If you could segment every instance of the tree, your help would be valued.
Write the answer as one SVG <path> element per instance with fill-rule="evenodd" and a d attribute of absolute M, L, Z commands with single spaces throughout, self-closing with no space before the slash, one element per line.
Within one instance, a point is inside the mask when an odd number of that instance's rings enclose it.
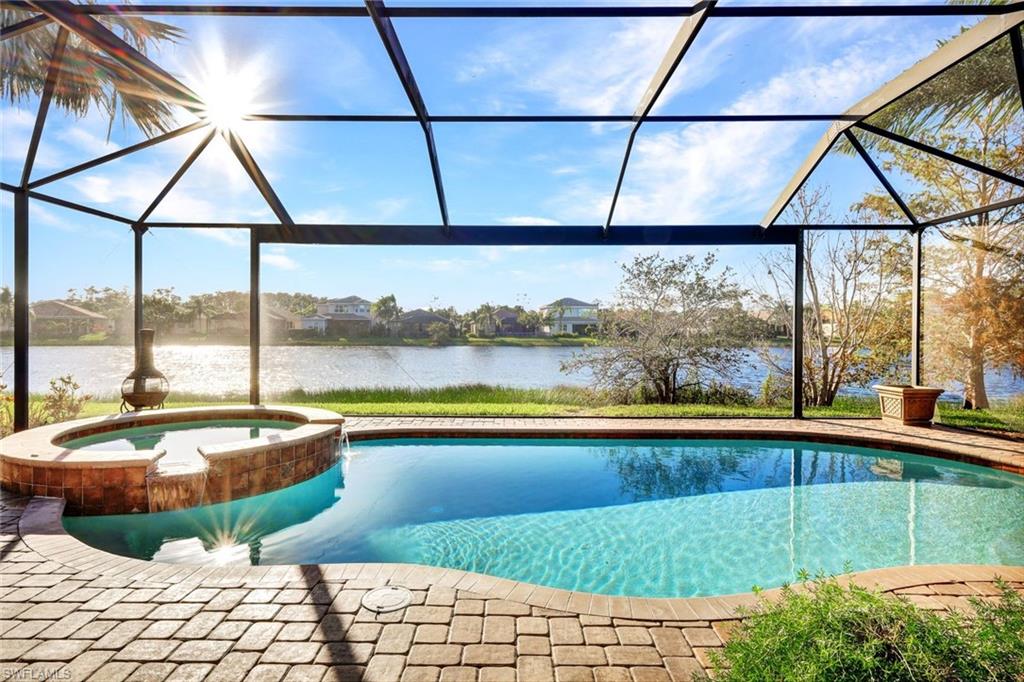
<path fill-rule="evenodd" d="M 805 283 L 803 382 L 802 389 L 804 404 L 814 406 L 831 406 L 842 386 L 853 384 L 863 385 L 898 372 L 909 350 L 910 324 L 910 255 L 907 242 L 893 240 L 885 231 L 855 230 L 840 233 L 806 230 L 804 236 Z M 782 306 L 793 298 L 793 264 L 791 250 L 764 255 L 761 259 L 769 289 L 764 295 L 768 306 Z M 804 188 L 799 191 L 787 211 L 786 224 L 820 224 L 828 222 L 831 211 L 825 190 Z M 792 371 L 765 347 L 759 353 L 774 374 L 789 378 Z"/>
<path fill-rule="evenodd" d="M 14 304 L 12 291 L 7 285 L 0 287 L 0 327 L 6 329 L 12 324 L 14 315 Z"/>
<path fill-rule="evenodd" d="M 536 311 L 525 310 L 520 313 L 518 318 L 521 325 L 528 331 L 535 333 L 544 325 L 544 317 L 540 312 Z"/>
<path fill-rule="evenodd" d="M 109 117 L 111 129 L 118 116 L 124 124 L 129 118 L 149 136 L 169 130 L 174 122 L 174 111 L 151 86 L 107 55 L 72 33 L 68 39 L 61 67 L 61 75 L 53 96 L 53 105 L 81 118 L 96 107 Z M 51 24 L 27 32 L 4 41 L 0 59 L 0 86 L 4 99 L 13 104 L 19 104 L 42 92 L 58 29 Z M 106 14 L 95 16 L 96 20 L 111 29 L 144 55 L 156 44 L 166 41 L 175 42 L 184 36 L 183 30 L 172 25 L 133 15 Z M 5 5 L 0 13 L 4 27 L 35 16 L 35 11 Z"/>
<path fill-rule="evenodd" d="M 426 329 L 428 335 L 433 345 L 446 345 L 450 340 L 450 328 L 448 323 L 438 321 L 429 324 Z"/>
<path fill-rule="evenodd" d="M 158 332 L 165 333 L 170 331 L 173 325 L 179 318 L 182 308 L 182 299 L 172 288 L 157 288 L 151 294 L 145 295 L 143 301 L 145 321 L 145 325 L 152 328 Z"/>
<path fill-rule="evenodd" d="M 924 369 L 928 382 L 962 382 L 965 408 L 988 408 L 989 402 L 985 373 L 988 368 L 1007 368 L 1019 374 L 1024 373 L 1024 249 L 1023 214 L 1019 205 L 990 210 L 928 229 L 927 234 L 938 237 L 924 246 Z M 1021 119 L 1019 94 L 1008 39 L 1002 38 L 877 115 L 871 122 L 959 156 L 1018 177 L 1024 176 L 1024 124 Z M 1002 202 L 1017 197 L 1020 189 L 984 174 L 882 138 L 866 138 L 888 174 L 907 177 L 915 191 L 904 197 L 912 212 L 921 219 L 937 218 Z M 902 218 L 883 194 L 874 191 L 865 196 L 861 204 L 882 221 Z"/>
<path fill-rule="evenodd" d="M 602 312 L 596 337 L 598 344 L 562 364 L 563 371 L 591 369 L 596 387 L 609 391 L 620 400 L 640 399 L 648 402 L 675 403 L 685 382 L 698 384 L 710 377 L 727 380 L 735 376 L 742 365 L 742 349 L 749 340 L 745 314 L 740 303 L 746 292 L 735 283 L 731 269 L 727 268 L 715 275 L 717 260 L 713 252 L 699 260 L 691 255 L 670 259 L 657 254 L 636 256 L 633 261 L 622 265 L 623 277 L 618 286 L 614 305 Z"/>
<path fill-rule="evenodd" d="M 489 303 L 483 303 L 472 314 L 472 318 L 480 336 L 495 336 L 498 327 L 497 307 Z"/>
<path fill-rule="evenodd" d="M 383 325 L 387 334 L 391 333 L 394 325 L 401 318 L 402 310 L 393 294 L 389 294 L 380 298 L 371 305 L 371 314 L 379 324 Z"/>

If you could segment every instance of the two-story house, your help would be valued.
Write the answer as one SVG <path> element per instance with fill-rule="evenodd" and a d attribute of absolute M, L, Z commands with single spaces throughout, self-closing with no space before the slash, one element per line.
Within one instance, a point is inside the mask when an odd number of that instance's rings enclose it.
<path fill-rule="evenodd" d="M 313 330 L 318 334 L 343 337 L 356 336 L 365 336 L 370 333 L 373 320 L 371 312 L 371 301 L 358 296 L 348 296 L 342 298 L 332 299 L 317 304 L 316 314 L 303 317 L 301 323 L 302 329 Z"/>
<path fill-rule="evenodd" d="M 540 311 L 546 321 L 543 327 L 543 332 L 548 335 L 563 334 L 590 334 L 598 323 L 598 311 L 599 307 L 597 303 L 590 303 L 577 299 L 566 297 L 540 307 Z"/>

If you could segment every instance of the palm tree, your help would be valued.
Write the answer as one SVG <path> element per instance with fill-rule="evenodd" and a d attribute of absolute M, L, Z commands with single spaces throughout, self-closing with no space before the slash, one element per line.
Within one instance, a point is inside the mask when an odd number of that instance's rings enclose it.
<path fill-rule="evenodd" d="M 495 335 L 498 323 L 497 314 L 497 309 L 493 304 L 485 303 L 479 306 L 477 310 L 473 312 L 473 320 L 483 333 L 480 335 Z"/>
<path fill-rule="evenodd" d="M 171 130 L 174 122 L 174 109 L 159 96 L 153 88 L 115 61 L 72 33 L 68 38 L 59 79 L 52 98 L 54 105 L 78 117 L 84 117 L 92 108 L 97 108 L 109 117 L 108 137 L 118 117 L 124 125 L 130 119 L 148 136 Z M 19 104 L 42 92 L 58 29 L 52 24 L 34 29 L 4 41 L 0 53 L 0 92 L 5 100 L 13 104 Z M 161 41 L 177 42 L 185 33 L 175 26 L 132 15 L 99 15 L 95 18 L 145 55 L 150 46 Z M 34 16 L 35 12 L 5 5 L 0 12 L 1 25 L 8 26 Z"/>
<path fill-rule="evenodd" d="M 395 324 L 401 316 L 402 310 L 393 294 L 381 297 L 381 298 L 371 305 L 371 314 L 379 324 L 383 325 L 387 334 L 391 333 Z"/>

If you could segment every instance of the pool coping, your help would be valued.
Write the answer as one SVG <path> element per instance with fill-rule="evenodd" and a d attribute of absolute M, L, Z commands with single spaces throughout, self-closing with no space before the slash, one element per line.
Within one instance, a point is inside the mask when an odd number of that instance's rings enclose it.
<path fill-rule="evenodd" d="M 72 569 L 124 580 L 167 580 L 172 575 L 174 584 L 199 586 L 236 585 L 261 585 L 271 573 L 279 581 L 301 581 L 309 571 L 321 575 L 325 581 L 368 580 L 397 585 L 410 584 L 446 587 L 478 594 L 487 599 L 499 599 L 572 614 L 656 621 L 725 621 L 740 618 L 762 598 L 770 600 L 779 597 L 783 588 L 766 589 L 758 594 L 750 593 L 678 598 L 654 598 L 606 595 L 547 587 L 463 570 L 414 564 L 384 563 L 312 564 L 214 567 L 208 564 L 181 564 L 142 560 L 114 554 L 89 546 L 66 532 L 61 521 L 65 500 L 58 498 L 32 497 L 19 522 L 19 533 L 23 542 L 32 550 L 48 560 Z M 837 580 L 887 592 L 932 584 L 1003 580 L 1010 582 L 1024 582 L 1024 566 L 957 564 L 937 564 L 873 569 L 839 576 Z"/>
<path fill-rule="evenodd" d="M 777 440 L 859 446 L 929 456 L 984 466 L 1024 476 L 1024 443 L 936 425 L 926 427 L 897 424 L 874 418 L 852 420 L 827 419 L 752 418 L 708 421 L 700 418 L 637 418 L 561 417 L 537 418 L 527 417 L 374 417 L 353 416 L 346 418 L 346 433 L 352 441 L 373 439 L 431 437 L 470 438 L 509 438 L 712 439 Z"/>

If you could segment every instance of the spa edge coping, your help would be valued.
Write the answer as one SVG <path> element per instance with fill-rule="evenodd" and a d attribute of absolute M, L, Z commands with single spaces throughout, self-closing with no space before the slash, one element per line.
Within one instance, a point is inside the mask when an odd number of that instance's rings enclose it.
<path fill-rule="evenodd" d="M 278 434 L 197 448 L 208 461 L 249 453 L 253 454 L 277 447 L 299 443 L 326 435 L 345 423 L 344 417 L 334 412 L 318 408 L 270 405 L 228 405 L 152 410 L 86 418 L 41 426 L 19 432 L 0 440 L 0 461 L 37 467 L 104 468 L 143 466 L 153 470 L 165 454 L 163 449 L 129 451 L 79 450 L 66 448 L 60 444 L 84 435 L 91 435 L 96 427 L 103 427 L 103 432 L 113 433 L 121 429 L 193 421 L 224 419 L 272 419 L 301 424 L 294 429 Z"/>
<path fill-rule="evenodd" d="M 176 564 L 136 559 L 113 554 L 89 546 L 67 533 L 61 522 L 65 500 L 58 498 L 32 497 L 19 522 L 19 535 L 28 547 L 49 560 L 77 570 L 130 580 L 142 580 L 158 574 L 172 576 L 176 584 L 216 587 L 259 586 L 263 579 L 303 581 L 309 573 L 318 574 L 323 581 L 376 580 L 384 584 L 429 584 L 474 592 L 490 599 L 502 599 L 570 613 L 647 620 L 709 621 L 732 620 L 743 615 L 740 611 L 758 604 L 758 594 L 746 593 L 702 597 L 658 598 L 617 596 L 558 589 L 461 570 L 413 564 L 373 563 L 283 565 L 214 567 L 207 564 Z M 1024 566 L 1006 566 L 963 564 L 937 564 L 874 569 L 838 576 L 839 581 L 887 591 L 910 588 L 928 584 L 1002 580 L 1024 583 Z M 781 587 L 761 591 L 764 598 L 773 599 L 781 593 Z"/>

